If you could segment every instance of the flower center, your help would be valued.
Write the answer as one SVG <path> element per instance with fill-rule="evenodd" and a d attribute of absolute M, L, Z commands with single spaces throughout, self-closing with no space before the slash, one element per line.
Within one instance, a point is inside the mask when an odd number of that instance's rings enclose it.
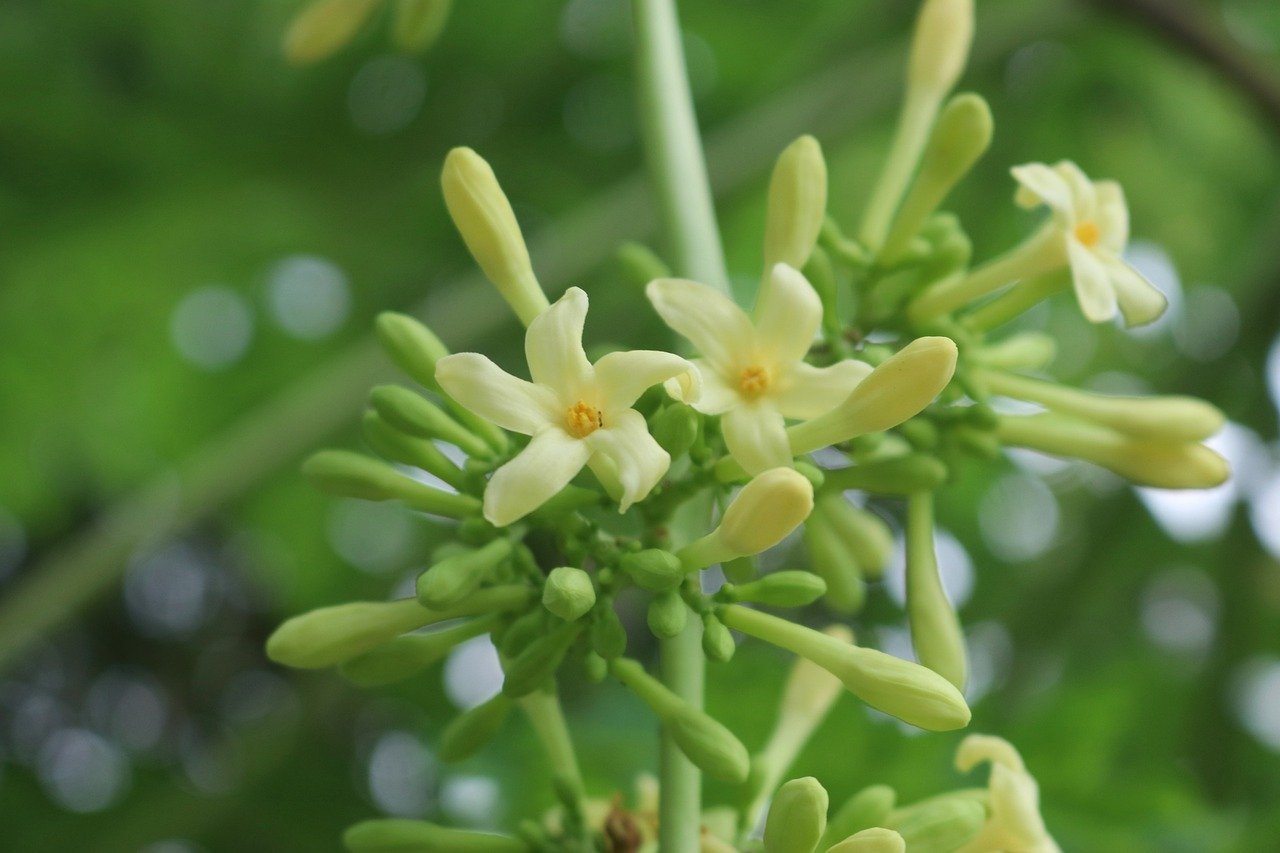
<path fill-rule="evenodd" d="M 764 368 L 758 365 L 754 365 L 744 369 L 740 374 L 739 383 L 739 391 L 749 399 L 757 398 L 767 390 L 770 384 L 769 372 Z"/>
<path fill-rule="evenodd" d="M 1101 236 L 1101 230 L 1095 222 L 1086 220 L 1079 223 L 1075 226 L 1074 234 L 1078 241 L 1088 248 L 1092 248 L 1099 243 Z"/>
<path fill-rule="evenodd" d="M 596 408 L 580 400 L 566 411 L 565 426 L 568 433 L 577 438 L 584 438 L 603 426 L 603 420 L 601 412 Z"/>

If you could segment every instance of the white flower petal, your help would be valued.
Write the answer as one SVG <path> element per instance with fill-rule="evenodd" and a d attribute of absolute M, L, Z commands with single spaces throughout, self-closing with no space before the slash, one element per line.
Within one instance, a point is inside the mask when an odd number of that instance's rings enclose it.
<path fill-rule="evenodd" d="M 591 380 L 592 371 L 582 346 L 582 335 L 588 307 L 588 297 L 580 288 L 572 287 L 530 323 L 525 337 L 525 352 L 532 379 L 536 383 L 554 389 L 568 406 L 581 399 Z"/>
<path fill-rule="evenodd" d="M 609 352 L 594 364 L 595 380 L 601 406 L 606 412 L 628 408 L 651 386 L 671 380 L 678 392 L 672 395 L 684 402 L 695 402 L 701 393 L 701 375 L 690 361 L 670 353 L 650 350 Z"/>
<path fill-rule="evenodd" d="M 1095 184 L 1097 203 L 1094 217 L 1101 233 L 1101 246 L 1119 255 L 1129 241 L 1129 216 L 1123 190 L 1119 184 L 1113 181 L 1100 181 Z"/>
<path fill-rule="evenodd" d="M 1167 297 L 1138 271 L 1121 259 L 1117 258 L 1106 262 L 1119 307 L 1127 326 L 1137 326 L 1152 322 L 1160 317 L 1168 306 Z"/>
<path fill-rule="evenodd" d="M 688 279 L 655 279 L 646 287 L 646 294 L 656 310 L 668 326 L 691 342 L 698 351 L 718 369 L 725 371 L 741 369 L 755 339 L 755 331 L 746 313 L 734 302 L 718 290 Z"/>
<path fill-rule="evenodd" d="M 765 400 L 741 405 L 725 413 L 721 420 L 721 429 L 729 452 L 748 473 L 754 475 L 775 467 L 791 467 L 792 458 L 783 416 Z"/>
<path fill-rule="evenodd" d="M 613 413 L 604 427 L 590 434 L 585 440 L 592 450 L 607 457 L 616 467 L 617 478 L 621 485 L 620 512 L 624 512 L 635 502 L 644 498 L 668 470 L 671 456 L 649 435 L 644 418 L 636 411 L 628 409 L 618 413 Z"/>
<path fill-rule="evenodd" d="M 991 821 L 1009 850 L 1025 850 L 1047 836 L 1047 830 L 1039 811 L 1039 798 L 1038 787 L 1034 779 L 1024 772 L 1017 772 L 997 763 L 992 766 L 989 788 L 992 812 Z"/>
<path fill-rule="evenodd" d="M 1096 207 L 1096 191 L 1093 183 L 1074 162 L 1064 160 L 1054 165 L 1053 169 L 1062 179 L 1069 190 L 1072 211 L 1076 219 L 1085 216 L 1093 217 Z"/>
<path fill-rule="evenodd" d="M 706 359 L 693 359 L 691 363 L 699 375 L 701 392 L 697 399 L 690 404 L 695 410 L 708 415 L 718 415 L 742 403 L 742 399 L 735 384 L 730 384 Z M 667 392 L 678 399 L 681 389 L 674 380 L 669 380 L 666 384 Z"/>
<path fill-rule="evenodd" d="M 590 450 L 585 441 L 573 438 L 556 426 L 536 434 L 527 447 L 493 474 L 486 487 L 484 495 L 484 517 L 495 526 L 509 525 L 536 509 L 566 486 L 586 463 Z"/>
<path fill-rule="evenodd" d="M 1073 237 L 1067 237 L 1066 241 L 1075 294 L 1083 314 L 1091 322 L 1100 323 L 1110 321 L 1117 313 L 1116 295 L 1107 268 L 1099 257 Z"/>
<path fill-rule="evenodd" d="M 443 357 L 436 365 L 436 378 L 445 392 L 460 404 L 477 415 L 505 429 L 528 435 L 534 435 L 554 420 L 559 404 L 554 394 L 548 389 L 508 374 L 485 356 L 474 353 L 461 353 Z"/>
<path fill-rule="evenodd" d="M 1020 206 L 1031 208 L 1044 203 L 1056 213 L 1064 215 L 1068 214 L 1072 207 L 1072 197 L 1070 188 L 1061 175 L 1054 169 L 1042 163 L 1032 163 L 1011 168 L 1011 173 L 1020 186 L 1014 198 Z"/>
<path fill-rule="evenodd" d="M 857 360 L 847 359 L 830 366 L 819 368 L 800 361 L 795 364 L 780 391 L 772 397 L 773 403 L 784 416 L 789 418 L 806 419 L 817 417 L 831 410 L 844 401 L 852 390 L 872 371 L 871 365 Z"/>
<path fill-rule="evenodd" d="M 758 346 L 773 359 L 776 367 L 801 360 L 808 351 L 821 324 L 822 314 L 821 300 L 812 286 L 800 272 L 785 264 L 776 264 L 773 269 L 758 298 L 755 313 Z"/>

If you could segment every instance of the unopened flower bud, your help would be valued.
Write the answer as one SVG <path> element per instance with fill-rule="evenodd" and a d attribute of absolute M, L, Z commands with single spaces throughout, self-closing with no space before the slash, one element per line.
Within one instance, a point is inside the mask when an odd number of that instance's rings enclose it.
<path fill-rule="evenodd" d="M 682 549 L 678 554 L 687 571 L 693 571 L 715 563 L 762 552 L 777 544 L 800 525 L 813 509 L 813 489 L 807 478 L 790 468 L 774 468 L 757 475 L 749 481 L 730 503 L 716 530 Z"/>
<path fill-rule="evenodd" d="M 425 633 L 402 634 L 394 639 L 340 665 L 340 674 L 349 681 L 363 687 L 379 686 L 411 677 L 444 658 L 461 642 L 480 635 L 495 627 L 497 615 L 470 621 L 447 629 Z"/>
<path fill-rule="evenodd" d="M 829 843 L 837 839 L 848 839 L 852 836 L 877 828 L 892 811 L 896 802 L 896 792 L 887 785 L 875 785 L 863 789 L 849 798 L 836 813 L 829 823 L 823 842 Z"/>
<path fill-rule="evenodd" d="M 685 571 L 679 559 L 672 553 L 659 549 L 647 549 L 641 551 L 624 555 L 620 562 L 620 566 L 641 588 L 653 592 L 665 592 L 678 586 L 685 577 Z"/>
<path fill-rule="evenodd" d="M 376 411 L 370 410 L 365 413 L 362 420 L 363 435 L 370 448 L 385 459 L 416 467 L 435 476 L 457 489 L 461 489 L 466 483 L 465 475 L 431 440 L 409 435 L 391 426 Z"/>
<path fill-rule="evenodd" d="M 954 86 L 965 66 L 973 37 L 974 19 L 973 0 L 926 0 L 917 18 L 912 43 L 908 69 L 908 85 L 928 90 L 943 95 Z"/>
<path fill-rule="evenodd" d="M 826 472 L 827 491 L 861 490 L 883 495 L 903 496 L 920 491 L 934 491 L 946 481 L 948 474 L 947 466 L 934 456 L 921 453 L 910 453 L 900 456 L 858 464 Z"/>
<path fill-rule="evenodd" d="M 804 135 L 792 142 L 780 155 L 774 168 L 769 186 L 764 245 L 764 270 L 772 270 L 775 264 L 784 263 L 798 270 L 804 266 L 815 245 L 825 217 L 827 193 L 827 171 L 820 145 L 812 136 Z"/>
<path fill-rule="evenodd" d="M 380 4 L 382 0 L 319 0 L 301 10 L 291 22 L 284 35 L 283 48 L 286 59 L 295 64 L 309 64 L 325 59 L 350 42 Z"/>
<path fill-rule="evenodd" d="M 439 561 L 418 577 L 416 587 L 418 600 L 423 606 L 433 609 L 440 609 L 456 604 L 479 588 L 482 583 L 491 576 L 493 569 L 510 556 L 512 549 L 511 540 L 503 538 L 494 540 L 480 549 L 472 550 Z"/>
<path fill-rule="evenodd" d="M 402 50 L 414 52 L 425 51 L 434 44 L 439 37 L 447 21 L 453 0 L 397 0 L 392 32 L 395 45 Z"/>
<path fill-rule="evenodd" d="M 650 433 L 662 448 L 674 459 L 682 455 L 690 449 L 698 435 L 698 415 L 692 408 L 684 404 L 674 403 L 664 408 L 649 424 Z"/>
<path fill-rule="evenodd" d="M 435 391 L 440 390 L 435 375 L 437 361 L 449 354 L 449 350 L 431 330 L 415 318 L 405 314 L 387 311 L 378 315 L 375 321 L 375 333 L 382 347 L 394 364 L 412 379 L 425 387 Z"/>
<path fill-rule="evenodd" d="M 788 781 L 776 793 L 771 804 L 764 832 L 764 853 L 813 853 L 825 830 L 828 804 L 828 794 L 821 784 L 812 776 Z"/>
<path fill-rule="evenodd" d="M 625 652 L 627 641 L 626 631 L 615 611 L 609 607 L 597 609 L 590 631 L 590 639 L 593 650 L 608 661 L 620 656 Z"/>
<path fill-rule="evenodd" d="M 450 722 L 441 735 L 440 756 L 445 762 L 455 762 L 463 760 L 474 754 L 493 738 L 507 717 L 512 706 L 512 700 L 501 692 L 487 701 L 462 712 Z"/>
<path fill-rule="evenodd" d="M 479 514 L 480 502 L 470 495 L 450 494 L 418 482 L 401 474 L 389 465 L 351 451 L 325 450 L 312 455 L 302 466 L 302 473 L 324 491 L 337 495 L 375 501 L 398 500 L 413 509 L 432 514 L 455 518 L 462 518 Z"/>
<path fill-rule="evenodd" d="M 574 621 L 589 612 L 596 602 L 596 593 L 590 576 L 581 569 L 573 567 L 557 567 L 550 572 L 544 586 L 542 601 L 547 610 L 566 621 Z"/>
<path fill-rule="evenodd" d="M 896 831 L 879 827 L 873 827 L 860 831 L 828 849 L 826 853 L 906 853 L 906 843 L 902 836 Z"/>
<path fill-rule="evenodd" d="M 442 188 L 449 213 L 478 265 L 526 326 L 550 305 L 533 272 L 527 248 L 514 213 L 489 164 L 471 149 L 460 147 L 452 149 L 446 158 L 442 174 Z"/>
<path fill-rule="evenodd" d="M 375 411 L 392 426 L 411 435 L 443 441 L 457 446 L 471 456 L 487 457 L 492 455 L 492 449 L 474 433 L 459 423 L 437 406 L 414 391 L 398 385 L 382 385 L 374 388 L 370 394 L 370 402 Z"/>
<path fill-rule="evenodd" d="M 525 696 L 537 689 L 553 675 L 581 630 L 581 623 L 569 622 L 561 625 L 535 639 L 522 651 L 506 665 L 502 692 L 513 699 Z"/>
<path fill-rule="evenodd" d="M 907 609 L 913 646 L 920 663 L 941 675 L 963 692 L 967 679 L 967 650 L 959 620 L 942 586 L 935 552 L 933 522 L 933 499 L 930 493 L 919 493 L 909 498 L 905 541 Z"/>
<path fill-rule="evenodd" d="M 841 613 L 851 614 L 860 611 L 865 601 L 866 592 L 862 568 L 838 529 L 822 514 L 816 511 L 806 521 L 803 531 L 803 540 L 813 570 L 824 582 L 826 589 L 825 603 L 832 609 Z"/>
<path fill-rule="evenodd" d="M 987 818 L 987 811 L 980 801 L 960 796 L 935 798 L 907 808 L 898 810 L 891 818 L 891 827 L 901 835 L 910 851 L 924 853 L 946 853 L 957 850 L 976 835 L 981 829 Z"/>
<path fill-rule="evenodd" d="M 653 634 L 660 639 L 674 637 L 682 632 L 686 624 L 689 611 L 687 606 L 678 591 L 670 590 L 656 596 L 650 603 L 647 610 L 647 624 Z"/>
<path fill-rule="evenodd" d="M 411 598 L 387 602 L 355 602 L 313 610 L 290 619 L 277 628 L 267 641 L 266 652 L 270 660 L 295 668 L 321 668 L 335 665 L 365 653 L 399 635 L 436 621 L 436 616 Z"/>
<path fill-rule="evenodd" d="M 727 662 L 732 658 L 736 650 L 736 646 L 731 633 L 713 614 L 708 613 L 703 616 L 703 630 L 701 642 L 704 654 L 711 660 L 722 663 Z"/>
<path fill-rule="evenodd" d="M 888 524 L 876 513 L 852 504 L 841 494 L 829 491 L 820 496 L 816 504 L 815 515 L 819 514 L 829 522 L 837 532 L 867 579 L 877 579 L 881 577 L 894 549 L 894 534 Z M 906 457 L 912 459 L 935 461 L 930 457 Z"/>
<path fill-rule="evenodd" d="M 886 430 L 916 415 L 932 402 L 951 380 L 957 360 L 957 347 L 949 338 L 935 336 L 916 339 L 875 368 L 836 409 L 788 429 L 792 452 L 797 455 L 842 442 L 859 435 Z"/>
<path fill-rule="evenodd" d="M 1042 369 L 1051 363 L 1057 354 L 1057 340 L 1047 333 L 1035 331 L 1026 331 L 1016 333 L 996 342 L 984 344 L 973 349 L 969 355 L 971 361 L 986 367 L 1007 370 L 1024 370 L 1033 371 Z"/>
<path fill-rule="evenodd" d="M 748 583 L 732 586 L 727 597 L 734 602 L 752 602 L 778 607 L 802 607 L 814 602 L 827 591 L 827 584 L 820 576 L 808 571 L 792 570 L 771 573 Z"/>
<path fill-rule="evenodd" d="M 427 822 L 396 818 L 366 820 L 349 828 L 343 836 L 343 841 L 350 853 L 404 853 L 408 851 L 422 851 L 426 853 L 516 853 L 526 853 L 531 849 L 524 841 L 513 837 L 468 830 L 441 827 Z"/>

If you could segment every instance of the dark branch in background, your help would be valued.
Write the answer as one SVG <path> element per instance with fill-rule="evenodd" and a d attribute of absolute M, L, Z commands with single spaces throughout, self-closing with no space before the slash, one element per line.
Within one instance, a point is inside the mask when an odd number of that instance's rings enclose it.
<path fill-rule="evenodd" d="M 1232 38 L 1201 9 L 1194 8 L 1184 0 L 1080 0 L 1085 4 L 1112 15 L 1130 19 L 1153 31 L 1163 39 L 1193 58 L 1209 66 L 1251 101 L 1254 106 L 1271 125 L 1280 128 L 1280 69 L 1272 68 L 1248 53 L 1247 49 Z"/>

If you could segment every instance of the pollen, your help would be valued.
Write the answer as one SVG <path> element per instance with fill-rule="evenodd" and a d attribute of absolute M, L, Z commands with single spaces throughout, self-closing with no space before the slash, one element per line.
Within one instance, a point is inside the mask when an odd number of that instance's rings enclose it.
<path fill-rule="evenodd" d="M 745 368 L 741 373 L 739 380 L 739 391 L 750 400 L 758 397 L 766 391 L 770 384 L 769 372 L 763 367 L 756 365 Z"/>
<path fill-rule="evenodd" d="M 603 426 L 603 418 L 601 412 L 595 407 L 583 401 L 579 401 L 567 410 L 565 421 L 566 432 L 577 438 L 584 438 Z"/>
<path fill-rule="evenodd" d="M 1101 232 L 1098 226 L 1095 222 L 1086 220 L 1077 224 L 1074 229 L 1074 234 L 1077 240 L 1085 246 L 1091 248 L 1097 245 L 1101 237 Z"/>

